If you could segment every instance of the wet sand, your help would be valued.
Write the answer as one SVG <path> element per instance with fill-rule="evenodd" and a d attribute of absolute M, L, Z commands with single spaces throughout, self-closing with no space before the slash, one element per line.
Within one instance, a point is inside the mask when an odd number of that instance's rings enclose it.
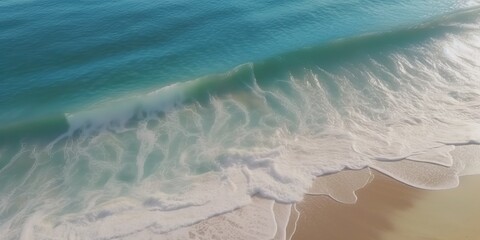
<path fill-rule="evenodd" d="M 424 190 L 408 186 L 378 172 L 374 172 L 374 180 L 364 188 L 357 191 L 358 200 L 356 204 L 347 204 L 339 203 L 327 196 L 315 196 L 307 195 L 303 202 L 295 206 L 300 214 L 292 240 L 314 240 L 318 239 L 335 240 L 406 240 L 453 240 L 468 239 L 475 240 L 480 239 L 480 175 L 462 177 L 458 188 L 438 191 Z M 294 225 L 290 222 L 290 228 Z"/>

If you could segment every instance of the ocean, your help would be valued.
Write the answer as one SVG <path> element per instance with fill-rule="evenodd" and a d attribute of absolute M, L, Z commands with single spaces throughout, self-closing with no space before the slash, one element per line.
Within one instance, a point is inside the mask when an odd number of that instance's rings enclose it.
<path fill-rule="evenodd" d="M 188 239 L 285 239 L 284 229 L 292 207 L 308 193 L 329 194 L 332 189 L 311 190 L 315 177 L 347 170 L 375 169 L 409 185 L 427 189 L 443 189 L 457 187 L 459 175 L 480 174 L 480 2 L 453 0 L 431 1 L 330 0 L 286 1 L 116 1 L 2 0 L 0 4 L 0 234 L 3 239 Z M 224 221 L 202 226 L 203 220 L 222 215 Z M 346 181 L 343 187 L 351 190 L 356 183 Z"/>

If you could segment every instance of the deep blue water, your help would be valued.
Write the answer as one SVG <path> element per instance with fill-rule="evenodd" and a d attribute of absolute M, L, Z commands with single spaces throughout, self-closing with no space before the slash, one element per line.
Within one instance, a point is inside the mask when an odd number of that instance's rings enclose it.
<path fill-rule="evenodd" d="M 76 1 L 53 0 L 9 1 L 0 2 L 0 121 L 4 124 L 66 112 L 74 112 L 101 101 L 121 98 L 133 93 L 151 91 L 174 82 L 190 80 L 207 74 L 223 72 L 243 63 L 258 61 L 287 52 L 318 45 L 340 38 L 350 37 L 364 33 L 384 31 L 415 24 L 434 16 L 462 7 L 462 2 L 449 0 L 437 1 L 416 1 L 412 0 L 396 1 L 225 1 Z"/>

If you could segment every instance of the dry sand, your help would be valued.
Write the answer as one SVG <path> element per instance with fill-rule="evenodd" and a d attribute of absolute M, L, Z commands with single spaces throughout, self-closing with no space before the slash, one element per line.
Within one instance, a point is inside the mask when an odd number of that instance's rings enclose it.
<path fill-rule="evenodd" d="M 292 240 L 314 240 L 318 239 L 335 240 L 445 240 L 480 240 L 480 175 L 461 177 L 459 188 L 437 191 L 423 190 L 408 186 L 378 172 L 374 172 L 375 177 L 371 183 L 357 192 L 358 200 L 356 204 L 347 204 L 339 203 L 326 196 L 306 196 L 303 202 L 297 204 L 297 208 L 300 213 L 295 232 Z M 294 225 L 290 222 L 290 228 Z"/>

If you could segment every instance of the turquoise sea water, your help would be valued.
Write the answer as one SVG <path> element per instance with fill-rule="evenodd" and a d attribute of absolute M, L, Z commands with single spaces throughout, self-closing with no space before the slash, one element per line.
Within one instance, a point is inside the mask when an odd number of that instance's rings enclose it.
<path fill-rule="evenodd" d="M 459 175 L 476 173 L 480 162 L 473 157 L 454 158 L 449 152 L 464 145 L 475 146 L 480 143 L 480 4 L 474 1 L 379 1 L 375 0 L 315 1 L 109 1 L 5 0 L 0 3 L 0 235 L 12 239 L 182 239 L 183 229 L 204 219 L 251 204 L 253 195 L 292 205 L 307 193 L 314 177 L 346 169 L 375 168 L 411 185 L 432 189 L 455 187 Z M 252 221 L 237 219 L 242 233 L 228 239 L 271 239 L 268 226 L 251 236 L 242 224 Z M 412 168 L 422 168 L 441 182 L 420 177 Z M 405 165 L 388 165 L 399 160 Z"/>
<path fill-rule="evenodd" d="M 46 0 L 42 1 L 1 1 L 1 59 L 0 121 L 5 124 L 18 121 L 79 110 L 101 101 L 116 99 L 132 93 L 147 92 L 175 82 L 186 81 L 212 73 L 224 72 L 243 63 L 260 61 L 287 52 L 323 44 L 333 40 L 370 32 L 384 31 L 417 24 L 431 17 L 452 11 L 462 6 L 461 2 L 453 1 L 361 1 L 298 1 L 294 2 L 260 1 L 229 1 L 222 3 L 215 1 L 200 2 L 184 1 L 149 2 L 145 1 L 123 1 L 105 2 L 91 1 L 71 2 Z"/>

